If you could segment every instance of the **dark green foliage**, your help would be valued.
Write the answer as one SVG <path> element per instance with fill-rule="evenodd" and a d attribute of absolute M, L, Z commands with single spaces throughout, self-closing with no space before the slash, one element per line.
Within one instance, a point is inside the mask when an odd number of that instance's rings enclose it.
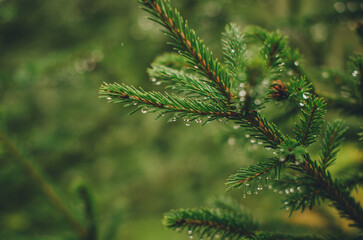
<path fill-rule="evenodd" d="M 325 135 L 322 142 L 322 151 L 320 160 L 322 168 L 325 169 L 334 164 L 335 160 L 336 160 L 336 156 L 339 150 L 338 148 L 341 144 L 344 139 L 343 135 L 344 133 L 347 129 L 342 121 L 338 120 L 337 120 L 332 124 L 328 124 Z"/>
<path fill-rule="evenodd" d="M 234 239 L 240 239 L 244 237 L 251 239 L 257 227 L 255 223 L 251 221 L 248 215 L 237 213 L 224 209 L 210 209 L 203 208 L 199 209 L 186 209 L 172 210 L 164 215 L 163 223 L 167 227 L 177 231 L 181 231 L 186 230 L 190 236 L 197 236 L 200 238 L 216 238 L 227 239 L 225 238 Z"/>
<path fill-rule="evenodd" d="M 167 33 L 174 41 L 173 45 L 176 51 L 188 60 L 188 64 L 195 67 L 194 72 L 187 72 L 188 66 L 175 69 L 160 63 L 153 65 L 149 72 L 153 82 L 169 84 L 172 89 L 184 93 L 183 97 L 155 92 L 149 92 L 122 84 L 104 84 L 101 88 L 101 95 L 114 103 L 123 102 L 140 106 L 135 111 L 140 110 L 145 113 L 148 109 L 161 112 L 159 116 L 168 113 L 174 113 L 174 120 L 183 117 L 187 123 L 193 120 L 201 121 L 199 117 L 208 116 L 207 122 L 219 118 L 230 120 L 244 127 L 251 142 L 256 142 L 268 149 L 274 149 L 274 157 L 241 169 L 235 174 L 229 177 L 226 184 L 228 190 L 243 186 L 244 194 L 249 194 L 273 187 L 270 182 L 279 178 L 282 167 L 286 166 L 296 174 L 274 182 L 276 190 L 289 194 L 284 201 L 284 208 L 290 208 L 290 215 L 295 211 L 309 209 L 326 199 L 331 200 L 333 205 L 340 211 L 341 215 L 353 221 L 355 226 L 361 228 L 363 224 L 363 216 L 360 204 L 351 196 L 348 190 L 332 178 L 327 168 L 334 162 L 345 129 L 340 121 L 328 126 L 323 142 L 320 164 L 312 159 L 307 148 L 317 140 L 322 130 L 326 108 L 326 101 L 317 95 L 312 84 L 307 81 L 299 62 L 299 53 L 287 46 L 287 38 L 277 32 L 270 33 L 258 27 L 249 27 L 244 36 L 235 25 L 228 25 L 223 36 L 223 47 L 226 67 L 218 63 L 200 40 L 179 15 L 178 11 L 172 9 L 168 1 L 139 1 L 149 11 L 161 25 L 167 29 Z M 218 233 L 222 239 L 229 238 L 237 239 L 243 236 L 250 238 L 262 239 L 269 235 L 253 233 L 254 228 L 248 227 L 249 221 L 240 216 L 235 219 L 235 213 L 231 215 L 228 209 L 185 209 L 171 211 L 164 217 L 164 224 L 171 229 L 187 228 L 189 232 L 204 237 L 215 237 Z M 277 126 L 259 112 L 269 100 L 281 101 L 285 99 L 301 108 L 300 123 L 296 124 L 297 129 L 294 138 L 282 133 Z M 256 43 L 263 46 L 257 53 L 262 61 L 263 70 L 255 57 L 253 61 L 246 57 L 245 41 L 251 44 Z M 355 64 L 353 68 L 360 68 L 360 60 L 352 60 Z M 358 77 L 358 70 L 354 70 Z"/>

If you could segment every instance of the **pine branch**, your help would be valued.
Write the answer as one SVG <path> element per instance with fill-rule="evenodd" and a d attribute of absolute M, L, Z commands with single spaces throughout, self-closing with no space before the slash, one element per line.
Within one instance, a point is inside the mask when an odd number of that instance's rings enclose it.
<path fill-rule="evenodd" d="M 63 215 L 65 219 L 73 229 L 80 239 L 88 239 L 89 236 L 87 231 L 78 221 L 73 215 L 68 208 L 61 197 L 57 193 L 41 171 L 28 159 L 23 156 L 14 143 L 11 142 L 7 137 L 7 136 L 0 132 L 0 141 L 8 152 L 12 155 L 13 159 L 25 168 L 29 175 L 32 179 L 40 188 L 51 204 Z"/>
<path fill-rule="evenodd" d="M 339 150 L 338 148 L 344 139 L 343 135 L 347 128 L 345 128 L 342 121 L 341 120 L 337 120 L 332 124 L 328 124 L 325 135 L 322 142 L 322 152 L 320 158 L 320 162 L 323 169 L 326 169 L 334 163 L 336 159 L 337 154 Z"/>
<path fill-rule="evenodd" d="M 207 78 L 211 80 L 224 96 L 227 101 L 229 101 L 233 98 L 233 94 L 230 91 L 230 84 L 228 75 L 226 71 L 217 60 L 214 60 L 211 52 L 195 34 L 194 30 L 190 30 L 186 21 L 184 21 L 179 12 L 171 7 L 169 1 L 157 0 L 140 0 L 139 2 L 145 7 L 144 9 L 155 17 L 157 22 L 167 29 L 167 34 L 174 42 L 174 48 L 190 60 L 191 64 L 204 73 Z"/>
<path fill-rule="evenodd" d="M 200 209 L 186 209 L 172 210 L 165 214 L 163 222 L 166 227 L 178 231 L 182 231 L 186 228 L 191 239 L 195 235 L 201 238 L 216 238 L 217 236 L 221 239 L 239 239 L 244 237 L 250 239 L 254 236 L 257 227 L 255 223 L 247 216 L 237 214 L 237 215 L 223 209 L 209 209 L 204 208 Z"/>
<path fill-rule="evenodd" d="M 87 240 L 97 240 L 97 227 L 95 219 L 95 215 L 94 211 L 93 202 L 89 189 L 83 184 L 78 187 L 78 192 L 82 201 L 84 205 L 84 211 L 86 222 L 88 235 Z"/>
<path fill-rule="evenodd" d="M 100 96 L 106 98 L 111 102 L 116 103 L 127 103 L 130 105 L 141 105 L 133 112 L 140 110 L 144 113 L 147 111 L 159 111 L 161 115 L 172 112 L 176 113 L 180 113 L 183 115 L 177 115 L 179 118 L 188 115 L 192 117 L 205 116 L 209 115 L 215 117 L 232 117 L 238 114 L 226 110 L 224 105 L 216 103 L 211 104 L 203 103 L 202 101 L 190 99 L 180 98 L 176 95 L 162 94 L 158 92 L 147 92 L 142 89 L 137 89 L 132 86 L 128 86 L 124 84 L 109 84 L 105 83 L 100 89 Z"/>
<path fill-rule="evenodd" d="M 264 178 L 263 180 L 267 179 L 271 177 L 271 171 L 274 170 L 274 175 L 278 177 L 280 170 L 281 166 L 284 162 L 274 158 L 259 163 L 250 165 L 248 168 L 243 168 L 239 169 L 236 173 L 228 177 L 226 183 L 227 187 L 227 191 L 229 191 L 239 187 L 244 187 L 248 189 L 253 188 L 254 190 L 256 185 L 262 180 L 262 175 Z M 260 188 L 262 187 L 257 187 Z"/>
<path fill-rule="evenodd" d="M 323 99 L 312 96 L 312 97 L 307 98 L 306 103 L 302 103 L 302 117 L 300 117 L 301 125 L 297 125 L 297 131 L 295 131 L 296 137 L 300 141 L 302 145 L 307 146 L 314 142 L 321 131 L 321 125 L 323 122 L 323 118 L 326 111 L 325 108 L 326 103 L 323 100 Z"/>
<path fill-rule="evenodd" d="M 230 24 L 226 26 L 222 41 L 223 45 L 223 51 L 225 59 L 225 62 L 228 68 L 229 76 L 233 79 L 232 83 L 235 82 L 239 84 L 240 83 L 246 82 L 245 66 L 247 61 L 245 52 L 246 48 L 244 41 L 243 35 L 235 24 Z"/>
<path fill-rule="evenodd" d="M 224 104 L 224 96 L 218 91 L 209 85 L 208 81 L 201 79 L 194 75 L 185 73 L 184 71 L 176 70 L 160 65 L 153 64 L 151 69 L 147 70 L 153 82 L 170 84 L 167 88 L 176 89 L 180 92 L 185 92 L 192 97 L 200 97 L 200 96 L 204 97 L 204 100 L 209 99 L 213 101 L 217 101 Z"/>

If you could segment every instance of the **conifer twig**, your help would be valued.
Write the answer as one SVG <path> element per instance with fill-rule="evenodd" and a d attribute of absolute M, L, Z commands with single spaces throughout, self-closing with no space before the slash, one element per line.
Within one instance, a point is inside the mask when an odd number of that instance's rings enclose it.
<path fill-rule="evenodd" d="M 47 180 L 45 176 L 34 165 L 30 160 L 24 157 L 15 145 L 15 144 L 10 141 L 4 133 L 0 132 L 0 140 L 4 145 L 7 150 L 12 156 L 14 160 L 24 167 L 30 176 L 33 180 L 40 188 L 51 203 L 58 211 L 62 214 L 69 224 L 80 238 L 81 239 L 87 239 L 88 235 L 87 231 L 78 221 L 72 214 L 60 196 L 56 192 L 51 184 Z"/>

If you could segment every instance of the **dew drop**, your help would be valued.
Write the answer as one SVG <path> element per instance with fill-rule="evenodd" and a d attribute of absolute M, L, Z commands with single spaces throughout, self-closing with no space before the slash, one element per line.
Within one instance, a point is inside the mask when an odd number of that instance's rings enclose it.
<path fill-rule="evenodd" d="M 299 104 L 302 108 L 304 105 L 304 103 L 300 102 Z"/>
<path fill-rule="evenodd" d="M 280 162 L 284 162 L 285 158 L 283 157 L 281 157 L 279 158 Z"/>
<path fill-rule="evenodd" d="M 283 194 L 283 191 L 280 191 L 277 193 L 282 194 Z"/>
<path fill-rule="evenodd" d="M 159 81 L 154 84 L 158 85 L 161 85 L 161 82 Z"/>
<path fill-rule="evenodd" d="M 246 198 L 246 195 L 244 193 L 242 197 L 245 198 Z"/>
<path fill-rule="evenodd" d="M 190 123 L 189 123 L 184 124 L 188 127 L 189 125 L 190 127 Z"/>
<path fill-rule="evenodd" d="M 245 90 L 241 90 L 239 93 L 239 96 L 242 97 L 246 96 L 246 94 L 247 94 Z"/>
<path fill-rule="evenodd" d="M 294 64 L 295 66 L 299 66 L 299 62 L 297 61 L 295 61 Z"/>
<path fill-rule="evenodd" d="M 256 195 L 259 193 L 256 191 L 253 193 Z"/>
<path fill-rule="evenodd" d="M 245 99 L 246 98 L 242 97 L 238 100 L 240 100 L 240 102 L 244 102 Z"/>
<path fill-rule="evenodd" d="M 257 99 L 253 102 L 257 105 L 260 105 L 261 104 L 261 100 L 259 99 Z"/>
<path fill-rule="evenodd" d="M 250 135 L 248 134 L 245 135 L 246 138 L 250 138 Z"/>
<path fill-rule="evenodd" d="M 235 53 L 235 50 L 233 49 L 230 51 L 233 53 Z"/>
<path fill-rule="evenodd" d="M 269 185 L 268 188 L 271 189 L 273 188 L 272 185 Z"/>
<path fill-rule="evenodd" d="M 247 186 L 249 186 L 249 183 L 244 184 Z"/>
<path fill-rule="evenodd" d="M 294 75 L 293 74 L 293 72 L 294 71 L 290 70 L 286 73 L 290 76 Z"/>
<path fill-rule="evenodd" d="M 278 65 L 280 66 L 284 66 L 286 64 L 283 62 Z"/>
<path fill-rule="evenodd" d="M 269 147 L 265 147 L 266 150 L 271 150 L 271 148 Z"/>
<path fill-rule="evenodd" d="M 133 105 L 135 106 L 139 103 L 136 102 L 134 102 Z"/>
<path fill-rule="evenodd" d="M 293 193 L 294 191 L 294 189 L 292 188 L 290 188 L 290 192 Z"/>
<path fill-rule="evenodd" d="M 255 139 L 251 139 L 250 141 L 251 143 L 255 143 L 257 141 Z"/>
<path fill-rule="evenodd" d="M 308 99 L 309 95 L 308 97 L 309 94 L 307 93 L 305 93 L 302 95 L 304 99 Z"/>
<path fill-rule="evenodd" d="M 256 189 L 260 191 L 264 189 L 262 187 L 259 187 Z"/>
<path fill-rule="evenodd" d="M 273 153 L 275 156 L 277 154 L 275 150 Z"/>
<path fill-rule="evenodd" d="M 287 190 L 286 188 L 285 193 L 288 195 L 290 193 L 288 188 Z"/>
<path fill-rule="evenodd" d="M 240 86 L 242 88 L 246 85 L 244 83 L 240 83 L 239 87 Z"/>
<path fill-rule="evenodd" d="M 284 204 L 287 205 L 290 203 L 286 201 L 285 200 Z"/>
<path fill-rule="evenodd" d="M 250 195 L 251 195 L 251 191 L 247 191 L 247 194 Z"/>
<path fill-rule="evenodd" d="M 358 76 L 358 71 L 356 70 L 354 70 L 352 74 L 353 78 L 354 77 Z"/>
<path fill-rule="evenodd" d="M 199 69 L 199 67 L 198 66 L 194 66 L 195 69 Z"/>
<path fill-rule="evenodd" d="M 322 72 L 322 77 L 324 78 L 328 78 L 329 77 L 329 73 L 327 72 Z"/>
<path fill-rule="evenodd" d="M 193 235 L 190 235 L 189 238 L 192 239 L 193 239 Z"/>
<path fill-rule="evenodd" d="M 297 189 L 300 193 L 301 190 L 301 187 L 299 187 L 301 186 L 297 187 Z"/>
<path fill-rule="evenodd" d="M 193 233 L 192 230 L 188 230 L 188 234 L 191 235 Z"/>
<path fill-rule="evenodd" d="M 151 80 L 152 82 L 156 82 L 158 80 L 156 78 L 152 78 Z"/>
<path fill-rule="evenodd" d="M 257 141 L 259 142 L 256 144 L 261 145 L 264 143 L 262 141 Z"/>
<path fill-rule="evenodd" d="M 147 108 L 145 107 L 141 109 L 141 112 L 145 114 L 146 112 L 147 114 Z"/>
<path fill-rule="evenodd" d="M 232 146 L 235 145 L 235 140 L 236 142 L 235 138 L 231 137 L 228 139 L 228 144 Z"/>
<path fill-rule="evenodd" d="M 237 129 L 241 127 L 238 125 L 236 125 L 232 128 Z"/>
<path fill-rule="evenodd" d="M 275 189 L 272 191 L 276 192 L 279 190 Z"/>
<path fill-rule="evenodd" d="M 112 98 L 111 97 L 107 97 L 107 100 L 111 100 Z"/>

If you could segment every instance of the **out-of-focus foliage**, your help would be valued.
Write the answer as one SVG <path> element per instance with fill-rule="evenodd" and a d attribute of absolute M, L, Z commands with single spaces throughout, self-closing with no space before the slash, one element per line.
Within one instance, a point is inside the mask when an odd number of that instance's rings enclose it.
<path fill-rule="evenodd" d="M 1 0 L 0 8 L 0 128 L 17 144 L 24 155 L 34 160 L 43 170 L 80 221 L 83 217 L 81 202 L 75 190 L 77 183 L 81 180 L 91 187 L 101 239 L 174 239 L 183 237 L 164 230 L 160 222 L 162 213 L 172 208 L 200 206 L 210 196 L 224 192 L 224 181 L 234 169 L 247 166 L 249 159 L 265 155 L 257 146 L 245 142 L 243 132 L 228 125 L 212 123 L 202 127 L 196 124 L 186 127 L 182 122 L 166 123 L 167 119 L 155 121 L 152 115 L 142 116 L 138 113 L 129 117 L 126 110 L 117 105 L 107 105 L 98 98 L 98 87 L 104 81 L 115 81 L 155 88 L 148 79 L 146 71 L 155 57 L 162 52 L 172 50 L 165 43 L 167 39 L 158 29 L 157 25 L 148 20 L 134 0 L 75 0 L 46 1 L 42 0 Z M 288 35 L 290 45 L 298 48 L 304 57 L 302 64 L 313 73 L 320 67 L 345 72 L 347 59 L 355 52 L 362 52 L 357 35 L 354 31 L 363 10 L 361 1 L 342 2 L 319 0 L 246 0 L 204 1 L 174 0 L 173 4 L 177 6 L 189 23 L 213 50 L 221 47 L 220 35 L 226 24 L 233 21 L 241 26 L 256 25 L 272 30 L 279 29 Z M 12 160 L 12 156 L 0 144 L 0 239 L 76 239 L 75 235 L 59 213 L 50 204 L 22 167 Z M 264 200 L 258 196 L 244 199 L 237 192 L 237 199 L 254 210 L 255 214 L 266 229 L 286 228 L 284 224 L 290 221 L 289 232 L 316 232 L 329 227 L 339 234 L 337 213 L 324 208 L 318 208 L 306 213 L 300 218 L 287 219 L 288 213 L 282 215 L 278 209 L 279 195 L 267 192 L 270 196 Z M 338 172 L 350 163 L 362 164 L 362 151 L 357 142 L 361 124 L 358 118 L 341 115 L 341 111 L 328 112 L 327 118 L 343 116 L 349 126 L 343 150 L 338 154 L 336 164 L 331 167 L 332 171 Z M 332 79 L 328 70 L 321 75 L 315 74 L 312 80 L 320 91 L 333 91 L 344 96 L 344 89 L 332 89 L 324 79 Z M 293 122 L 278 120 L 282 128 L 290 129 Z M 221 52 L 214 52 L 216 56 L 222 57 Z M 278 227 L 270 222 L 279 222 Z"/>

